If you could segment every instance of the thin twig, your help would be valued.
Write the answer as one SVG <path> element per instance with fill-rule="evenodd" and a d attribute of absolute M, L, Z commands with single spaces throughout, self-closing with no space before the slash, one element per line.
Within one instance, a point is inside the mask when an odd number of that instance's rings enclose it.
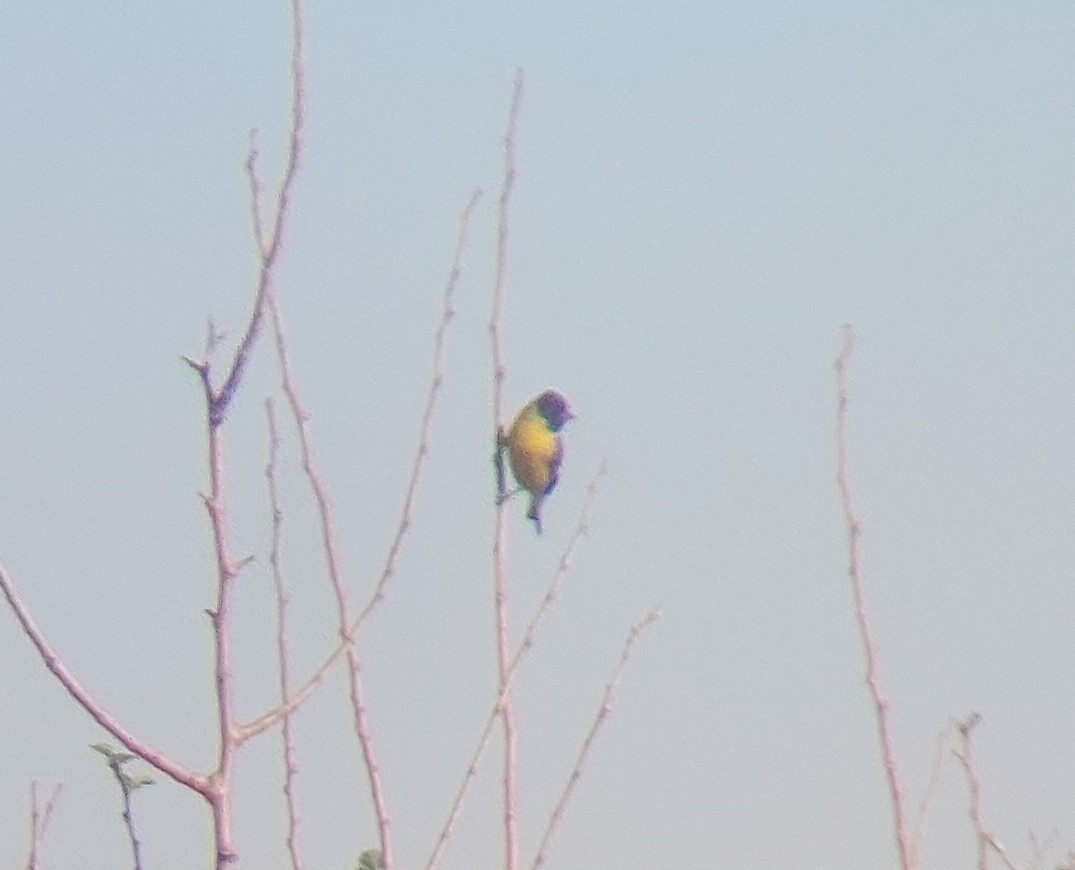
<path fill-rule="evenodd" d="M 455 315 L 454 297 L 462 271 L 462 265 L 471 217 L 483 194 L 479 187 L 472 191 L 471 196 L 460 217 L 458 233 L 452 263 L 443 293 L 441 314 L 434 338 L 433 361 L 430 385 L 419 428 L 419 440 L 405 494 L 400 518 L 381 573 L 370 598 L 350 627 L 350 636 L 355 636 L 384 597 L 384 591 L 395 570 L 403 539 L 413 520 L 413 507 L 419 481 L 430 450 L 430 438 L 433 418 L 444 379 L 446 338 L 448 327 Z"/>
<path fill-rule="evenodd" d="M 635 642 L 642 632 L 660 617 L 660 608 L 654 608 L 639 622 L 631 628 L 624 645 L 618 662 L 604 690 L 600 704 L 590 728 L 583 741 L 575 762 L 559 798 L 551 814 L 545 830 L 542 836 L 531 869 L 536 870 L 544 864 L 549 843 L 562 817 L 567 804 L 580 778 L 584 764 L 588 757 L 596 738 L 612 707 L 613 695 L 629 658 Z"/>
<path fill-rule="evenodd" d="M 38 784 L 36 780 L 31 783 L 30 789 L 31 805 L 31 829 L 29 854 L 27 860 L 27 870 L 39 870 L 39 853 L 43 845 L 54 809 L 63 788 L 62 784 L 55 785 L 43 808 L 39 805 L 37 790 Z"/>
<path fill-rule="evenodd" d="M 386 586 L 393 573 L 404 534 L 410 528 L 415 494 L 425 460 L 429 453 L 429 438 L 435 405 L 443 380 L 444 341 L 448 324 L 454 316 L 454 293 L 462 271 L 462 261 L 471 215 L 480 198 L 481 190 L 475 190 L 461 216 L 459 232 L 453 262 L 446 285 L 441 318 L 434 341 L 434 363 L 430 389 L 420 427 L 419 442 L 403 502 L 400 520 L 384 566 L 369 600 L 348 628 L 348 637 L 355 638 L 383 598 Z M 276 724 L 282 716 L 300 706 L 323 682 L 331 668 L 344 657 L 349 641 L 344 638 L 297 690 L 282 704 L 266 712 L 240 728 L 241 739 L 246 740 Z M 286 344 L 283 350 L 286 359 Z"/>
<path fill-rule="evenodd" d="M 899 774 L 894 744 L 890 728 L 889 704 L 882 691 L 877 668 L 878 651 L 869 622 L 864 595 L 861 521 L 854 504 L 851 486 L 847 420 L 849 402 L 848 367 L 855 339 L 851 326 L 845 326 L 843 332 L 843 347 L 836 361 L 838 402 L 836 439 L 837 443 L 837 482 L 849 540 L 849 571 L 854 601 L 854 608 L 865 659 L 865 676 L 874 707 L 882 757 L 890 794 L 900 866 L 905 870 L 915 870 L 913 851 L 907 826 L 904 791 Z"/>
<path fill-rule="evenodd" d="M 444 350 L 447 327 L 454 314 L 454 294 L 461 272 L 461 264 L 470 218 L 481 193 L 474 190 L 461 218 L 459 235 L 443 299 L 442 313 L 434 341 L 434 360 L 429 393 L 420 426 L 419 443 L 407 488 L 400 520 L 382 572 L 369 601 L 356 618 L 352 620 L 339 554 L 334 514 L 328 491 L 314 458 L 309 424 L 310 416 L 305 408 L 292 374 L 280 309 L 274 293 L 268 296 L 277 353 L 285 393 L 298 431 L 303 469 L 315 498 L 330 581 L 336 599 L 341 652 L 347 659 L 350 677 L 350 690 L 356 737 L 360 747 L 378 822 L 382 857 L 386 870 L 392 870 L 393 860 L 389 815 L 369 721 L 362 676 L 362 662 L 355 644 L 356 637 L 364 622 L 383 599 L 386 586 L 394 571 L 405 533 L 410 528 L 416 491 L 429 449 L 432 421 L 443 379 Z M 286 701 L 278 708 L 244 729 L 244 737 L 253 734 L 258 726 L 294 708 Z"/>
<path fill-rule="evenodd" d="M 270 450 L 266 469 L 271 515 L 270 569 L 273 579 L 277 609 L 277 645 L 280 700 L 285 701 L 290 695 L 290 679 L 287 640 L 287 610 L 290 598 L 284 582 L 282 560 L 282 542 L 283 510 L 280 498 L 277 473 L 281 441 L 272 400 L 267 398 L 265 403 L 270 440 Z M 298 841 L 298 831 L 300 824 L 295 787 L 298 766 L 292 727 L 292 714 L 283 715 L 281 734 L 284 765 L 284 777 L 283 790 L 288 819 L 286 843 L 293 870 L 301 870 L 302 864 Z"/>
<path fill-rule="evenodd" d="M 956 725 L 960 738 L 960 744 L 953 752 L 964 771 L 969 793 L 968 812 L 976 838 L 978 870 L 989 870 L 989 851 L 996 853 L 1008 870 L 1019 870 L 998 838 L 987 829 L 981 813 L 981 784 L 974 767 L 972 756 L 972 732 L 981 722 L 980 714 L 973 712 Z"/>
<path fill-rule="evenodd" d="M 132 811 L 131 799 L 132 789 L 123 787 L 122 792 L 123 807 L 122 816 L 124 821 L 132 851 L 132 857 L 134 870 L 142 870 L 141 845 L 135 826 Z"/>
<path fill-rule="evenodd" d="M 250 192 L 250 202 L 252 225 L 252 231 L 260 258 L 264 260 L 267 253 L 264 235 L 264 223 L 262 207 L 262 193 L 263 189 L 258 169 L 258 163 L 260 155 L 257 145 L 257 128 L 252 128 L 249 133 L 249 145 L 247 157 L 245 164 Z"/>
<path fill-rule="evenodd" d="M 517 778 L 517 745 L 514 703 L 509 689 L 510 671 L 510 637 L 507 577 L 507 543 L 504 504 L 499 498 L 495 516 L 494 549 L 494 589 L 499 685 L 501 691 L 500 714 L 504 736 L 503 811 L 505 858 L 505 870 L 517 870 L 518 859 Z M 516 175 L 515 141 L 524 83 L 523 70 L 517 69 L 515 77 L 512 98 L 504 144 L 503 178 L 498 211 L 498 229 L 492 311 L 490 323 L 493 369 L 493 387 L 494 441 L 498 441 L 503 418 L 503 393 L 507 370 L 503 340 L 507 273 L 507 251 L 510 225 L 509 214 Z"/>
<path fill-rule="evenodd" d="M 587 487 L 578 523 L 558 564 L 552 579 L 546 590 L 538 609 L 528 625 L 518 648 L 510 663 L 509 672 L 513 676 L 520 661 L 535 643 L 537 632 L 546 614 L 558 596 L 561 583 L 568 572 L 571 565 L 575 550 L 582 537 L 587 534 L 589 527 L 589 514 L 600 484 L 607 472 L 607 460 L 603 458 L 597 472 Z"/>
<path fill-rule="evenodd" d="M 915 831 L 911 842 L 913 862 L 914 866 L 920 866 L 926 826 L 930 805 L 938 790 L 941 783 L 948 744 L 952 730 L 952 724 L 949 723 L 937 733 L 934 743 L 934 753 L 931 765 L 930 776 L 916 815 Z"/>
<path fill-rule="evenodd" d="M 1030 861 L 1025 870 L 1042 870 L 1048 857 L 1052 853 L 1059 838 L 1059 831 L 1054 829 L 1047 837 L 1043 838 L 1033 831 L 1027 833 L 1031 854 Z M 1063 870 L 1059 866 L 1053 870 Z"/>
<path fill-rule="evenodd" d="M 571 566 L 574 553 L 582 537 L 588 532 L 590 511 L 595 500 L 599 484 L 608 469 L 604 460 L 588 486 L 575 530 L 559 561 L 542 601 L 524 633 L 524 638 L 512 658 L 506 683 L 501 687 L 491 707 L 475 748 L 448 814 L 435 842 L 432 853 L 425 866 L 426 870 L 433 870 L 441 855 L 457 820 L 467 793 L 476 776 L 479 763 L 488 745 L 494 725 L 499 717 L 505 695 L 512 687 L 520 665 L 535 644 L 538 630 L 551 604 L 556 600 L 561 582 Z"/>
<path fill-rule="evenodd" d="M 336 601 L 338 633 L 348 665 L 350 695 L 356 736 L 360 749 L 378 822 L 382 852 L 387 870 L 392 870 L 392 850 L 389 817 L 371 732 L 368 726 L 364 688 L 361 676 L 361 660 L 350 630 L 350 609 L 340 556 L 334 513 L 327 487 L 314 457 L 310 427 L 310 416 L 305 407 L 292 374 L 280 310 L 274 293 L 269 292 L 268 301 L 283 387 L 298 434 L 303 471 L 315 500 L 328 579 Z"/>
<path fill-rule="evenodd" d="M 134 792 L 140 788 L 155 783 L 150 776 L 127 773 L 125 766 L 139 757 L 135 755 L 118 749 L 106 742 L 99 742 L 90 747 L 104 756 L 111 771 L 121 790 L 123 810 L 122 815 L 131 847 L 134 870 L 142 870 L 141 845 L 134 822 L 131 799 Z"/>

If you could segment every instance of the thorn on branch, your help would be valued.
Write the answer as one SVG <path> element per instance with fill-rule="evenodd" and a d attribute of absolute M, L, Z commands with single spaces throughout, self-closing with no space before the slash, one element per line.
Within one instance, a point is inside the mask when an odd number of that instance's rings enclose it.
<path fill-rule="evenodd" d="M 207 361 L 195 359 L 185 355 L 183 355 L 179 358 L 188 365 L 192 369 L 204 378 L 207 376 L 209 365 Z"/>

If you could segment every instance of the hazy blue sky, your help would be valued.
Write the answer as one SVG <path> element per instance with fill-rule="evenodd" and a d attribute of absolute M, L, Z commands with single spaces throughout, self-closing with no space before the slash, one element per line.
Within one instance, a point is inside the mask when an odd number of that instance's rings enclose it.
<path fill-rule="evenodd" d="M 854 868 L 895 866 L 887 802 L 846 578 L 846 540 L 834 484 L 834 362 L 842 323 L 856 325 L 851 436 L 865 535 L 867 586 L 899 754 L 914 807 L 925 790 L 934 736 L 949 718 L 979 709 L 978 753 L 986 820 L 1022 860 L 1029 830 L 1075 845 L 1075 672 L 1071 627 L 1075 604 L 1075 403 L 1075 7 L 1066 2 L 788 2 L 360 4 L 313 0 L 308 8 L 309 128 L 279 285 L 295 363 L 338 514 L 345 566 L 356 602 L 369 592 L 397 518 L 429 375 L 431 342 L 462 206 L 476 184 L 487 192 L 473 225 L 427 472 L 397 578 L 361 645 L 401 869 L 426 858 L 492 697 L 490 359 L 487 333 L 502 136 L 515 66 L 526 69 L 506 327 L 511 408 L 553 385 L 575 405 L 564 473 L 538 540 L 513 504 L 510 526 L 515 622 L 537 604 L 603 455 L 610 465 L 586 541 L 519 688 L 523 855 L 529 858 L 630 624 L 656 603 L 665 616 L 642 640 L 550 859 L 562 868 Z M 213 584 L 208 526 L 197 494 L 206 483 L 200 388 L 179 355 L 201 352 L 207 314 L 236 335 L 250 304 L 256 267 L 243 168 L 249 127 L 259 127 L 265 176 L 278 178 L 287 119 L 289 23 L 287 3 L 18 3 L 6 12 L 0 38 L 0 367 L 0 554 L 42 627 L 73 671 L 132 730 L 187 764 L 205 768 L 215 752 L 208 620 Z M 10 617 L 0 615 L 0 865 L 25 859 L 28 782 L 65 783 L 44 859 L 46 868 L 124 866 L 127 856 L 114 785 L 89 745 L 104 736 L 49 677 Z M 273 700 L 272 604 L 266 571 L 264 396 L 276 387 L 275 368 L 264 344 L 227 429 L 236 547 L 263 557 L 239 581 L 237 659 L 242 712 L 252 714 Z M 311 868 L 345 868 L 376 834 L 338 678 L 298 718 L 302 839 Z M 331 643 L 334 618 L 289 440 L 289 560 L 297 672 L 305 672 Z M 276 736 L 266 736 L 239 759 L 236 827 L 243 868 L 284 867 Z M 202 803 L 165 781 L 135 796 L 148 868 L 207 866 L 208 830 Z M 493 867 L 501 856 L 496 753 L 488 759 L 443 868 Z M 927 830 L 926 867 L 970 866 L 974 855 L 963 784 L 950 762 Z"/>

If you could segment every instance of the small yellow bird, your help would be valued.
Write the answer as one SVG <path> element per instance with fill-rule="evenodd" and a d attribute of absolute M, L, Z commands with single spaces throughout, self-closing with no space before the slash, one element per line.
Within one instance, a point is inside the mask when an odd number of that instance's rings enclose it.
<path fill-rule="evenodd" d="M 564 447 L 558 434 L 561 428 L 574 417 L 564 397 L 556 391 L 546 390 L 523 408 L 507 431 L 502 429 L 498 434 L 496 461 L 499 504 L 521 491 L 526 490 L 532 497 L 527 517 L 534 522 L 538 534 L 542 533 L 541 510 L 542 502 L 554 489 L 558 481 Z M 510 492 L 505 491 L 502 452 L 507 451 L 511 468 L 518 486 Z"/>

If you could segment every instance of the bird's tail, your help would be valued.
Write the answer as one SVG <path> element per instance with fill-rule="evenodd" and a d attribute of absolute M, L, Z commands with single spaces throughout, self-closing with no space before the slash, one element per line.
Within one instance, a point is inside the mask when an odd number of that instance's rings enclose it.
<path fill-rule="evenodd" d="M 541 505 L 541 497 L 533 497 L 531 501 L 531 505 L 527 515 L 534 523 L 538 535 L 542 534 Z"/>

